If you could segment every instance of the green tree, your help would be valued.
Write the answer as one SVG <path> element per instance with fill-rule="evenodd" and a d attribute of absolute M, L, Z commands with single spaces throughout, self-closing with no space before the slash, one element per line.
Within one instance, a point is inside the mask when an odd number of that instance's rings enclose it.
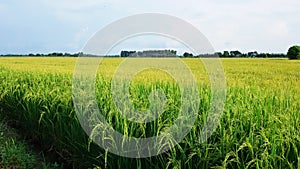
<path fill-rule="evenodd" d="M 289 59 L 300 59 L 300 46 L 293 46 L 289 48 L 287 55 Z"/>
<path fill-rule="evenodd" d="M 191 53 L 185 52 L 183 55 L 183 57 L 193 57 L 193 54 Z"/>
<path fill-rule="evenodd" d="M 222 52 L 216 52 L 215 55 L 219 57 L 223 57 L 223 56 Z"/>
<path fill-rule="evenodd" d="M 223 56 L 224 58 L 225 56 L 225 58 L 230 56 L 230 55 L 228 51 L 224 51 Z"/>
<path fill-rule="evenodd" d="M 236 50 L 237 51 L 230 51 L 230 56 L 235 57 L 241 57 L 242 55 L 242 53 Z"/>

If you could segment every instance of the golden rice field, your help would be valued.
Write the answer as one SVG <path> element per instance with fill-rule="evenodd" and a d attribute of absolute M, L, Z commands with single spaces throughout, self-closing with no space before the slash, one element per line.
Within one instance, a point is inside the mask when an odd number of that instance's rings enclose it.
<path fill-rule="evenodd" d="M 300 61 L 283 59 L 221 59 L 226 79 L 226 100 L 223 114 L 216 130 L 206 142 L 199 143 L 199 131 L 203 125 L 210 107 L 210 101 L 211 95 L 209 77 L 200 59 L 182 59 L 191 70 L 196 79 L 199 93 L 199 107 L 196 122 L 187 135 L 177 146 L 162 154 L 156 156 L 144 158 L 128 158 L 115 155 L 97 146 L 85 133 L 81 127 L 77 118 L 72 97 L 72 80 L 76 62 L 76 58 L 8 58 L 0 58 L 0 111 L 22 128 L 22 133 L 36 142 L 46 152 L 53 152 L 66 168 L 221 168 L 300 168 Z M 117 58 L 105 58 L 99 67 L 95 85 L 98 104 L 99 109 L 107 121 L 114 129 L 127 136 L 145 138 L 158 135 L 166 128 L 172 125 L 174 121 L 178 116 L 178 107 L 180 107 L 180 92 L 173 79 L 165 72 L 158 70 L 145 70 L 136 75 L 130 87 L 131 100 L 135 107 L 141 109 L 149 108 L 148 96 L 154 85 L 166 93 L 167 104 L 162 114 L 156 121 L 142 124 L 127 120 L 119 113 L 112 100 L 110 85 L 112 76 L 123 59 Z"/>

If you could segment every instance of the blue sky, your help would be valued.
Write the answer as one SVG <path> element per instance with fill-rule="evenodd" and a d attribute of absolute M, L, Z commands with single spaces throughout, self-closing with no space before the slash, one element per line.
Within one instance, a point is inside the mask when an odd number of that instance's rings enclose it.
<path fill-rule="evenodd" d="M 135 14 L 152 12 L 172 15 L 185 20 L 197 27 L 209 40 L 216 51 L 233 50 L 239 50 L 243 52 L 254 51 L 264 52 L 285 53 L 291 45 L 300 44 L 300 0 L 294 0 L 194 0 L 142 0 L 56 0 L 2 0 L 0 3 L 0 54 L 17 53 L 25 54 L 31 53 L 67 52 L 72 53 L 81 51 L 85 44 L 91 36 L 99 30 L 110 23 L 121 18 Z M 140 37 L 126 41 L 114 50 L 115 53 L 122 49 L 132 49 L 136 50 L 148 48 L 176 48 L 184 50 L 181 44 L 164 38 L 159 39 L 146 37 Z"/>

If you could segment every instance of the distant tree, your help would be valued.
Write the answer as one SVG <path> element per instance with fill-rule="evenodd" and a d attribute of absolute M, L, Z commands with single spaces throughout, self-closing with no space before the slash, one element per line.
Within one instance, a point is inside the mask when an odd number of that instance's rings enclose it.
<path fill-rule="evenodd" d="M 225 58 L 230 56 L 230 55 L 228 51 L 224 51 L 223 56 L 224 58 L 225 56 Z"/>
<path fill-rule="evenodd" d="M 265 56 L 265 58 L 270 58 L 272 55 L 270 53 L 266 53 Z"/>
<path fill-rule="evenodd" d="M 266 53 L 260 53 L 255 57 L 260 58 L 265 58 L 266 57 Z"/>
<path fill-rule="evenodd" d="M 171 50 L 171 53 L 176 56 L 177 52 L 176 50 Z"/>
<path fill-rule="evenodd" d="M 120 56 L 123 57 L 128 57 L 136 53 L 136 51 L 121 51 Z"/>
<path fill-rule="evenodd" d="M 237 51 L 232 51 L 230 52 L 230 56 L 235 57 L 241 57 L 242 55 L 242 53 L 236 50 Z"/>
<path fill-rule="evenodd" d="M 183 55 L 183 57 L 193 57 L 193 54 L 191 53 L 185 52 Z"/>
<path fill-rule="evenodd" d="M 223 54 L 220 52 L 216 52 L 215 55 L 219 57 L 223 57 Z"/>
<path fill-rule="evenodd" d="M 121 52 L 120 56 L 123 57 L 127 57 L 128 55 L 128 51 L 121 51 Z"/>
<path fill-rule="evenodd" d="M 66 53 L 65 51 L 64 56 L 71 56 L 71 54 L 70 53 Z"/>
<path fill-rule="evenodd" d="M 258 52 L 256 51 L 252 52 L 248 52 L 247 56 L 248 54 L 248 57 L 257 57 L 258 56 Z"/>
<path fill-rule="evenodd" d="M 287 55 L 289 59 L 300 59 L 300 46 L 293 46 L 289 48 Z"/>

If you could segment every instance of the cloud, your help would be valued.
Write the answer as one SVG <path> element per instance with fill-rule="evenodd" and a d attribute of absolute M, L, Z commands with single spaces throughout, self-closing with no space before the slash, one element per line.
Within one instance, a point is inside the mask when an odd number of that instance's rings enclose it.
<path fill-rule="evenodd" d="M 36 1 L 32 0 L 24 1 L 11 0 L 0 2 L 0 12 L 1 16 L 7 16 L 0 18 L 1 25 L 0 32 L 0 36 L 7 38 L 0 40 L 0 47 L 4 51 L 14 51 L 15 48 L 26 48 L 26 52 L 32 50 L 33 53 L 37 48 L 41 48 L 40 51 L 54 51 L 58 49 L 66 51 L 66 52 L 79 49 L 85 42 L 94 33 L 108 24 L 123 17 L 139 13 L 152 12 L 163 13 L 176 16 L 189 22 L 198 28 L 210 41 L 217 51 L 235 49 L 239 49 L 245 51 L 255 49 L 268 52 L 284 52 L 288 46 L 299 43 L 300 31 L 300 13 L 298 9 L 300 5 L 300 1 L 296 0 L 250 0 L 246 1 L 236 0 L 230 0 L 226 1 L 218 0 L 189 0 L 185 1 L 179 0 L 144 0 L 143 2 L 136 0 L 48 0 Z M 132 47 L 137 46 L 131 41 Z M 30 44 L 25 47 L 20 44 Z M 149 47 L 159 45 L 149 44 Z M 157 43 L 163 47 L 164 43 Z M 5 44 L 10 43 L 11 48 Z M 85 30 L 88 26 L 89 30 Z M 59 41 L 55 37 L 59 37 Z"/>
<path fill-rule="evenodd" d="M 269 32 L 269 36 L 274 36 L 279 38 L 283 38 L 288 36 L 289 34 L 289 29 L 287 24 L 285 23 L 287 22 L 282 21 L 278 21 L 276 22 L 271 25 L 270 24 Z"/>
<path fill-rule="evenodd" d="M 192 19 L 193 23 L 205 34 L 212 43 L 216 50 L 221 50 L 240 49 L 246 51 L 254 49 L 257 49 L 263 52 L 285 52 L 287 45 L 299 42 L 294 38 L 299 36 L 300 24 L 297 18 L 299 14 L 297 7 L 300 3 L 299 1 L 290 0 L 286 1 L 281 1 L 277 0 L 273 1 L 267 1 L 253 0 L 251 1 L 240 1 L 237 3 L 228 3 L 227 1 L 217 6 L 217 1 L 211 1 L 208 6 L 215 10 L 209 14 L 207 9 L 204 13 L 206 15 L 206 19 L 200 18 L 202 17 Z M 294 35 L 291 35 L 291 30 L 294 30 Z M 279 38 L 281 42 L 278 42 Z"/>
<path fill-rule="evenodd" d="M 124 50 L 133 51 L 131 50 L 137 51 L 161 49 L 161 50 L 166 49 L 175 50 L 179 53 L 177 54 L 182 54 L 185 52 L 191 52 L 189 48 L 188 48 L 182 43 L 170 38 L 163 36 L 159 35 L 155 35 L 143 34 L 145 35 L 141 35 L 128 38 L 121 42 L 115 45 L 109 52 L 109 54 L 115 55 L 120 53 L 120 51 Z"/>
<path fill-rule="evenodd" d="M 73 40 L 67 45 L 69 49 L 70 48 L 73 51 L 80 51 L 83 47 L 86 41 L 88 41 L 88 40 L 90 36 L 89 28 L 88 27 L 84 27 L 86 28 L 83 28 L 77 32 L 73 35 Z"/>

